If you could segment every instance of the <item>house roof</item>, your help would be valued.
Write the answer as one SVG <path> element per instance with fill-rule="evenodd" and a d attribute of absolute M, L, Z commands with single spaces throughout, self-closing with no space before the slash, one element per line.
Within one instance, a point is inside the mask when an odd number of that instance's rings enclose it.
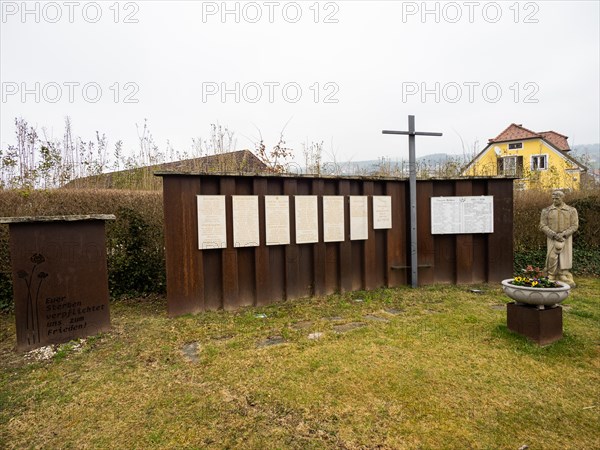
<path fill-rule="evenodd" d="M 547 131 L 539 133 L 544 139 L 554 145 L 555 147 L 564 152 L 571 150 L 567 141 L 568 137 L 556 132 L 552 131 Z"/>
<path fill-rule="evenodd" d="M 570 149 L 567 141 L 568 137 L 554 131 L 546 131 L 537 133 L 524 127 L 520 124 L 512 123 L 497 136 L 488 140 L 488 145 L 478 154 L 471 160 L 463 170 L 463 174 L 469 170 L 492 146 L 495 143 L 505 142 L 519 140 L 534 139 L 536 138 L 541 139 L 545 142 L 561 156 L 569 161 L 584 172 L 589 169 L 574 158 L 567 154 Z"/>
<path fill-rule="evenodd" d="M 551 144 L 559 150 L 565 152 L 571 150 L 567 141 L 568 137 L 554 131 L 535 132 L 524 127 L 520 124 L 512 123 L 496 137 L 489 139 L 488 143 L 492 143 L 539 138 L 543 139 Z"/>
<path fill-rule="evenodd" d="M 540 137 L 539 134 L 532 131 L 526 128 L 519 124 L 512 123 L 504 130 L 497 136 L 488 140 L 488 143 L 527 139 Z"/>
<path fill-rule="evenodd" d="M 250 150 L 241 150 L 226 153 L 210 155 L 202 157 L 150 166 L 153 171 L 176 171 L 180 172 L 184 171 L 205 172 L 251 172 L 256 173 L 268 170 L 267 165 L 257 157 Z"/>
<path fill-rule="evenodd" d="M 249 150 L 236 151 L 154 165 L 84 177 L 73 180 L 66 184 L 63 188 L 95 188 L 112 189 L 116 188 L 137 189 L 160 189 L 162 185 L 162 179 L 152 176 L 154 172 L 159 171 L 185 173 L 262 173 L 268 171 L 268 166 Z"/>

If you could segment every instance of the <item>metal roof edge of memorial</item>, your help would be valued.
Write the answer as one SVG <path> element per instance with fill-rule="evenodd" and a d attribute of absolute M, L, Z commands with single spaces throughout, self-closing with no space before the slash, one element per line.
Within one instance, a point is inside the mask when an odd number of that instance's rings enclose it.
<path fill-rule="evenodd" d="M 167 176 L 186 176 L 231 177 L 253 177 L 276 178 L 292 178 L 315 179 L 357 180 L 390 181 L 408 180 L 408 177 L 377 176 L 378 175 L 329 175 L 307 174 L 279 173 L 242 173 L 220 172 L 192 172 L 159 171 L 152 173 L 156 176 L 162 177 Z M 425 178 L 418 178 L 417 181 L 428 181 L 432 180 L 447 181 L 467 181 L 473 179 L 510 179 L 514 180 L 519 178 L 514 176 L 473 176 L 467 177 L 463 176 L 451 177 L 432 177 Z"/>
<path fill-rule="evenodd" d="M 33 216 L 11 217 L 0 217 L 0 224 L 26 223 L 39 222 L 58 222 L 63 221 L 63 222 L 86 221 L 100 220 L 104 221 L 111 220 L 116 220 L 116 216 L 111 214 L 93 214 L 91 215 L 73 215 L 51 216 Z"/>

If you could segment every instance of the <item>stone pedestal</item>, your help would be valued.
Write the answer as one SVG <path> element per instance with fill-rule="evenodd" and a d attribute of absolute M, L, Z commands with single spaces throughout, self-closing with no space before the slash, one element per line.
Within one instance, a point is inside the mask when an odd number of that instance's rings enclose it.
<path fill-rule="evenodd" d="M 91 215 L 84 216 L 20 217 L 0 218 L 0 223 L 9 223 L 9 236 L 16 321 L 17 351 L 24 351 L 50 344 L 57 344 L 110 330 L 109 301 L 105 233 L 105 220 L 115 220 L 114 215 Z"/>
<path fill-rule="evenodd" d="M 528 305 L 518 305 L 514 303 L 507 304 L 507 326 L 512 331 L 528 338 L 540 345 L 546 345 L 552 343 L 561 339 L 563 335 L 562 328 L 562 307 L 558 306 L 546 309 L 537 309 L 537 307 Z"/>

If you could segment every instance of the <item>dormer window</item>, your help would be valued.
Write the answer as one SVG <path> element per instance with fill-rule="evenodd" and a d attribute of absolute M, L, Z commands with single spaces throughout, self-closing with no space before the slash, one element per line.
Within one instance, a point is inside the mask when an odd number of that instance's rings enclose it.
<path fill-rule="evenodd" d="M 511 150 L 518 150 L 523 148 L 523 146 L 522 142 L 517 142 L 519 143 L 509 143 L 508 145 L 508 149 Z"/>

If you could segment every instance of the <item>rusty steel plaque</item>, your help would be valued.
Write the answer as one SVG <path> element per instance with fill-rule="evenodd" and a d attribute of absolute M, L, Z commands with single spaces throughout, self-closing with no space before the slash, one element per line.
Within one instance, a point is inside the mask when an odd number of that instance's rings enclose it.
<path fill-rule="evenodd" d="M 17 350 L 24 351 L 51 344 L 57 344 L 110 330 L 109 299 L 104 219 L 115 216 L 68 216 L 62 220 L 55 218 L 17 218 L 1 219 L 5 223 L 9 223 L 10 247 L 16 320 Z"/>

